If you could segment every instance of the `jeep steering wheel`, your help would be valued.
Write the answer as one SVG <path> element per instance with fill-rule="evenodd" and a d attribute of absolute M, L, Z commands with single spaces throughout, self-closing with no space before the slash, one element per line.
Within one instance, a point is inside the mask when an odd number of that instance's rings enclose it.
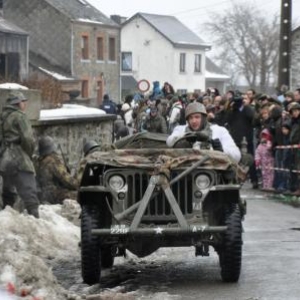
<path fill-rule="evenodd" d="M 176 140 L 172 147 L 173 148 L 180 148 L 177 146 L 181 143 L 188 145 L 185 147 L 179 147 L 182 148 L 192 148 L 194 143 L 197 141 L 201 142 L 205 142 L 209 140 L 208 136 L 204 133 L 198 132 L 186 132 L 184 136 Z"/>

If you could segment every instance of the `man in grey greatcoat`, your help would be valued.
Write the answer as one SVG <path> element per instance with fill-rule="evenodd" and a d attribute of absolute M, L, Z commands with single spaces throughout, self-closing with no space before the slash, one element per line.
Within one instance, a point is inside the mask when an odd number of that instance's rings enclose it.
<path fill-rule="evenodd" d="M 35 171 L 32 159 L 32 157 L 34 150 L 34 140 L 31 125 L 29 120 L 25 113 L 28 99 L 21 92 L 17 91 L 10 94 L 6 104 L 3 109 L 0 120 L 0 138 L 1 144 L 0 167 L 0 172 L 3 179 L 3 189 L 2 193 L 3 207 L 8 205 L 12 207 L 15 203 L 18 195 L 19 195 L 28 213 L 38 219 L 39 215 L 38 209 L 39 203 L 37 192 L 35 177 Z"/>

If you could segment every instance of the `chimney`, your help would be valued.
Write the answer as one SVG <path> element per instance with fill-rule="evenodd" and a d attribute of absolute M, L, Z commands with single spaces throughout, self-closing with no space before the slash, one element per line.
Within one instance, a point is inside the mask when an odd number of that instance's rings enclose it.
<path fill-rule="evenodd" d="M 115 22 L 120 25 L 124 22 L 126 21 L 127 17 L 123 17 L 119 15 L 111 15 L 110 18 Z"/>

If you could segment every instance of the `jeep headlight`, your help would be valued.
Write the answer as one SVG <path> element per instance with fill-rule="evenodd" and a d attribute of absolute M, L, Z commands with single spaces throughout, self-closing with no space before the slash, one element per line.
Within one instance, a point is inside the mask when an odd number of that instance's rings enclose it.
<path fill-rule="evenodd" d="M 210 186 L 211 182 L 211 180 L 209 176 L 204 174 L 201 174 L 196 177 L 195 183 L 198 189 L 203 190 L 201 189 L 206 189 Z"/>
<path fill-rule="evenodd" d="M 125 182 L 123 178 L 124 177 L 122 177 L 118 175 L 114 175 L 109 178 L 109 182 L 108 182 L 111 189 L 115 190 L 116 191 L 117 191 L 123 188 L 125 184 Z"/>

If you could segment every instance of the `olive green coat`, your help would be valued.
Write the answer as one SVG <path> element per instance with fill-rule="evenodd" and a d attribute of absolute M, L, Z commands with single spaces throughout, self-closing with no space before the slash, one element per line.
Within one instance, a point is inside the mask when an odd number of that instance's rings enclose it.
<path fill-rule="evenodd" d="M 1 117 L 0 135 L 2 147 L 5 147 L 8 152 L 7 157 L 13 161 L 15 168 L 19 171 L 25 171 L 35 173 L 34 166 L 33 167 L 32 157 L 34 150 L 34 139 L 30 122 L 26 114 L 19 109 L 18 106 L 10 105 L 6 105 L 3 109 Z"/>

